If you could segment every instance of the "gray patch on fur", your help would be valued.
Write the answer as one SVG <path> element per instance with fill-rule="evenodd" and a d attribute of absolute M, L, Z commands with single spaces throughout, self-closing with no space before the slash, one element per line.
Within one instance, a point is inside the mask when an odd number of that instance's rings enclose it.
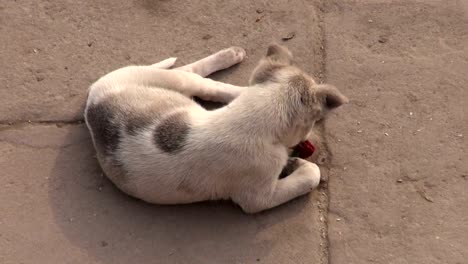
<path fill-rule="evenodd" d="M 279 179 L 285 178 L 291 174 L 299 167 L 299 163 L 297 158 L 288 158 L 287 164 L 286 165 L 281 172 L 279 176 Z"/>
<path fill-rule="evenodd" d="M 120 128 L 118 122 L 115 121 L 116 116 L 115 109 L 113 109 L 113 105 L 107 101 L 102 102 L 89 106 L 86 113 L 86 118 L 89 125 L 90 125 L 97 150 L 107 155 L 112 155 L 116 150 L 120 142 L 121 136 Z"/>
<path fill-rule="evenodd" d="M 188 114 L 185 112 L 177 112 L 170 115 L 161 121 L 159 125 L 155 128 L 154 135 L 154 141 L 157 146 L 164 151 L 168 153 L 173 154 L 178 152 L 182 150 L 186 143 L 187 137 L 190 131 L 190 126 L 188 122 Z"/>

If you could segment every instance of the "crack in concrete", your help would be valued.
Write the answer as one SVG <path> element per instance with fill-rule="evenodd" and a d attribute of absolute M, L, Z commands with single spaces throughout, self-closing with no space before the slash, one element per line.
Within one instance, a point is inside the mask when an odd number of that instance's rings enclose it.
<path fill-rule="evenodd" d="M 73 120 L 14 120 L 16 121 L 8 120 L 4 120 L 0 121 L 0 125 L 3 126 L 13 126 L 34 125 L 55 125 L 59 127 L 69 125 L 76 125 L 84 123 L 84 119 L 77 119 Z"/>
<path fill-rule="evenodd" d="M 67 148 L 73 145 L 72 143 L 59 146 L 54 146 L 46 145 L 42 146 L 30 144 L 22 142 L 13 141 L 9 140 L 1 140 L 0 138 L 0 143 L 8 144 L 17 147 L 23 147 L 38 150 L 48 149 L 52 150 L 63 149 Z"/>
<path fill-rule="evenodd" d="M 328 225 L 329 205 L 330 197 L 328 184 L 328 180 L 320 184 L 319 191 L 319 197 L 318 204 L 320 223 L 321 223 L 320 230 L 320 236 L 321 264 L 329 264 L 330 262 L 329 246 Z M 326 162 L 322 166 L 322 175 L 326 175 L 329 180 L 330 174 L 330 163 L 332 156 L 330 151 L 326 140 L 322 137 L 324 149 L 323 151 L 326 152 L 328 157 Z M 324 135 L 324 124 L 317 128 L 320 135 Z"/>
<path fill-rule="evenodd" d="M 319 192 L 319 198 L 318 202 L 320 230 L 320 264 L 330 264 L 329 240 L 328 219 L 330 195 L 328 185 L 328 181 L 322 182 L 318 190 Z M 324 24 L 325 4 L 325 0 L 319 0 L 315 1 L 312 1 L 312 5 L 314 5 L 317 11 L 319 34 L 320 42 L 321 44 L 319 52 L 316 54 L 320 57 L 316 58 L 319 66 L 317 79 L 321 83 L 326 82 L 326 40 Z M 322 141 L 326 158 L 324 163 L 322 165 L 323 171 L 322 175 L 326 175 L 328 180 L 330 176 L 330 169 L 331 161 L 333 157 L 325 137 L 325 122 L 321 122 L 316 125 L 316 130 Z"/>

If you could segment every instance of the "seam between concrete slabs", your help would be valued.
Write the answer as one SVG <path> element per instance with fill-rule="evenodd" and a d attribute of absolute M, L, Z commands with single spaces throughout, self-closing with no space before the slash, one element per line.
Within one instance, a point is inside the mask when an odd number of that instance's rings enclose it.
<path fill-rule="evenodd" d="M 5 121 L 0 121 L 0 125 L 10 126 L 31 125 L 55 125 L 59 127 L 62 125 L 78 125 L 84 123 L 84 119 L 79 119 L 75 120 L 26 120 L 28 121 L 23 120 L 19 120 L 13 121 L 9 120 Z"/>
<path fill-rule="evenodd" d="M 330 193 L 329 194 L 328 179 L 320 184 L 318 189 L 319 195 L 318 201 L 320 240 L 320 264 L 329 264 L 330 260 L 328 228 L 329 199 Z M 324 83 L 326 80 L 326 36 L 324 20 L 326 0 L 309 0 L 317 11 L 319 33 L 320 43 L 321 43 L 319 52 L 316 54 L 320 55 L 317 59 L 319 64 L 318 75 L 316 77 L 320 83 Z M 322 170 L 329 180 L 331 170 L 330 168 L 332 156 L 325 134 L 325 122 L 320 122 L 315 128 L 323 143 L 326 159 L 321 166 Z"/>

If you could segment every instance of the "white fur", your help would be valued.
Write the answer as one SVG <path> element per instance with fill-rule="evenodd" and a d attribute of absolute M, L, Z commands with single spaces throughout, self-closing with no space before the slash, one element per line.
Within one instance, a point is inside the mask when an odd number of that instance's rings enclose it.
<path fill-rule="evenodd" d="M 240 87 L 211 80 L 203 77 L 242 61 L 246 53 L 242 48 L 233 47 L 219 52 L 197 62 L 169 71 L 177 59 L 171 58 L 149 66 L 129 66 L 107 74 L 91 86 L 85 113 L 86 122 L 91 132 L 101 166 L 108 177 L 121 189 L 131 195 L 152 203 L 165 204 L 189 203 L 207 200 L 230 199 L 241 206 L 245 212 L 252 213 L 272 208 L 311 191 L 320 183 L 320 171 L 318 166 L 306 160 L 298 159 L 298 166 L 288 177 L 281 179 L 277 178 L 288 161 L 288 149 L 306 138 L 316 119 L 323 117 L 324 109 L 321 94 L 312 79 L 296 68 L 275 57 L 268 58 L 258 66 L 263 68 L 265 63 L 286 65 L 285 70 L 274 74 L 279 81 L 267 81 L 246 87 Z M 99 104 L 112 97 L 114 103 L 130 115 L 141 109 L 156 111 L 162 114 L 134 136 L 124 130 L 125 116 L 119 121 L 121 137 L 117 150 L 109 157 L 97 147 L 95 131 L 90 123 L 89 108 Z M 178 112 L 188 113 L 189 131 L 182 150 L 175 153 L 167 153 L 154 143 L 154 131 L 166 117 Z M 315 103 L 311 109 L 302 109 L 300 103 L 294 98 L 296 91 L 285 88 L 287 78 L 296 74 L 310 79 L 310 99 Z M 191 100 L 194 95 L 206 100 L 230 103 L 225 107 L 212 111 L 207 111 Z M 171 102 L 171 108 L 154 110 L 157 106 Z M 288 114 L 295 108 L 298 116 L 292 120 Z M 116 159 L 122 167 L 112 165 Z"/>

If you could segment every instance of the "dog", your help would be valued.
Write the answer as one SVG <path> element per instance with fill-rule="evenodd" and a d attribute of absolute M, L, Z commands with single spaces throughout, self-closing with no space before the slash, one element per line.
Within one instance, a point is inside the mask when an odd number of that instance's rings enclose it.
<path fill-rule="evenodd" d="M 245 213 L 255 213 L 272 208 L 309 192 L 318 186 L 320 179 L 320 171 L 317 165 L 309 161 L 288 156 L 288 150 L 307 138 L 317 120 L 324 118 L 330 111 L 348 102 L 347 98 L 332 85 L 318 84 L 308 74 L 294 66 L 292 53 L 285 47 L 277 44 L 271 44 L 251 75 L 248 87 L 240 87 L 204 78 L 212 73 L 242 62 L 246 55 L 244 49 L 237 47 L 228 48 L 188 65 L 172 69 L 177 58 L 170 58 L 149 66 L 129 66 L 114 71 L 102 77 L 90 86 L 84 115 L 86 124 L 91 134 L 99 163 L 107 177 L 123 192 L 150 203 L 163 204 L 183 204 L 209 200 L 222 200 L 229 199 L 240 206 Z M 194 101 L 193 96 L 204 100 L 225 103 L 224 107 L 209 111 Z M 288 163 L 290 173 L 285 179 L 278 177 Z"/>

